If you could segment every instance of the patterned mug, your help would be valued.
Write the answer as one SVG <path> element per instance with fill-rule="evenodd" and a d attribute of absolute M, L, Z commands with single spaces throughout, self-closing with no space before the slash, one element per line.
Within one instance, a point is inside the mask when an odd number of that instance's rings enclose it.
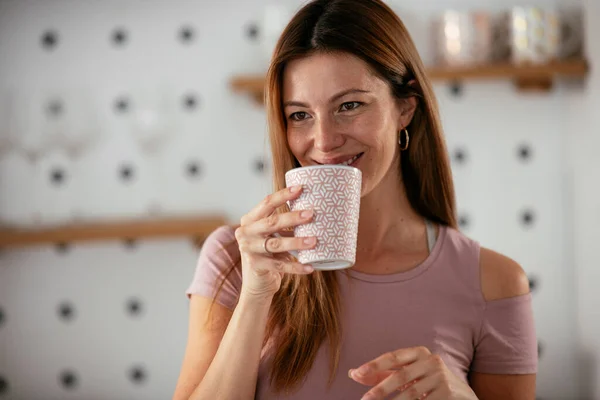
<path fill-rule="evenodd" d="M 310 209 L 315 211 L 312 222 L 294 227 L 294 237 L 317 236 L 317 244 L 313 249 L 290 252 L 303 264 L 311 264 L 315 270 L 336 270 L 352 267 L 355 262 L 362 180 L 362 174 L 360 170 L 354 167 L 339 165 L 320 165 L 297 168 L 289 171 L 285 174 L 286 187 L 302 185 L 304 190 L 297 199 L 287 202 L 291 211 Z"/>

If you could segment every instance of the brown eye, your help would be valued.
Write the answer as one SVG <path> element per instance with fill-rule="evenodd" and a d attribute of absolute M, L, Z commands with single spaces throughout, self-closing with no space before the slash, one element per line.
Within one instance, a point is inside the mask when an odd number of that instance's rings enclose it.
<path fill-rule="evenodd" d="M 349 111 L 357 108 L 363 103 L 357 102 L 346 102 L 348 103 L 343 103 L 341 106 L 341 110 L 344 111 Z"/>
<path fill-rule="evenodd" d="M 296 121 L 300 121 L 305 119 L 307 115 L 307 113 L 305 112 L 297 112 L 292 114 L 291 114 L 289 118 Z"/>

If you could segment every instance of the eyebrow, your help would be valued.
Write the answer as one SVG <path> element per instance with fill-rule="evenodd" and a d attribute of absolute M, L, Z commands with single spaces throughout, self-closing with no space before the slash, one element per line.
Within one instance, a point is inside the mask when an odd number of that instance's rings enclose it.
<path fill-rule="evenodd" d="M 353 93 L 369 93 L 369 91 L 355 88 L 351 88 L 338 93 L 331 97 L 329 101 L 331 103 L 339 99 L 340 98 Z M 309 108 L 309 106 L 305 103 L 300 102 L 296 101 L 286 101 L 283 105 L 284 108 L 291 106 L 293 106 Z"/>

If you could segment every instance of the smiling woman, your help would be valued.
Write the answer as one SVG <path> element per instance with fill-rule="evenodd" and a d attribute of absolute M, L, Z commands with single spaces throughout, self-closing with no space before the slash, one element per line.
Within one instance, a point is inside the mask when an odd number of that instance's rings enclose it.
<path fill-rule="evenodd" d="M 192 300 L 188 346 L 176 394 L 177 398 L 335 399 L 382 398 L 449 400 L 534 400 L 537 348 L 528 281 L 519 264 L 486 248 L 457 230 L 453 181 L 435 97 L 421 60 L 408 33 L 398 16 L 380 0 L 315 0 L 303 7 L 288 24 L 276 47 L 267 78 L 266 103 L 273 163 L 274 192 L 243 217 L 239 226 L 218 228 L 205 242 L 193 280 L 187 291 Z M 362 181 L 356 264 L 343 271 L 313 271 L 283 255 L 288 251 L 315 247 L 315 238 L 285 237 L 286 230 L 311 221 L 312 213 L 290 213 L 287 203 L 301 194 L 302 188 L 285 188 L 285 173 L 294 168 L 323 164 L 345 164 L 362 170 Z"/>
<path fill-rule="evenodd" d="M 283 113 L 287 116 L 286 131 L 289 147 L 299 165 L 348 163 L 361 169 L 365 184 L 363 196 L 367 197 L 374 188 L 378 187 L 386 191 L 394 191 L 400 183 L 379 186 L 386 175 L 398 182 L 400 169 L 400 159 L 396 135 L 389 132 L 399 132 L 410 124 L 418 102 L 415 97 L 400 99 L 394 98 L 388 81 L 375 73 L 369 64 L 351 53 L 336 51 L 332 52 L 318 52 L 288 62 L 283 75 Z M 365 154 L 360 164 L 355 156 Z M 387 173 L 393 168 L 396 177 Z"/>

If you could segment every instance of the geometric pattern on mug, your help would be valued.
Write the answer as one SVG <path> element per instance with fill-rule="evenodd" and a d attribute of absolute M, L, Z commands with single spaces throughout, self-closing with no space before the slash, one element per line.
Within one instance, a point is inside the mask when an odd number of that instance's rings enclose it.
<path fill-rule="evenodd" d="M 334 168 L 294 169 L 286 173 L 286 187 L 303 184 L 305 186 L 301 195 L 296 199 L 289 202 L 290 210 L 314 209 L 314 216 L 312 222 L 295 227 L 294 236 L 298 237 L 313 236 L 318 237 L 318 245 L 313 249 L 298 251 L 298 260 L 302 263 L 309 263 L 313 261 L 327 259 L 341 259 L 349 261 L 353 264 L 355 261 L 360 203 L 362 174 L 359 169 Z"/>
<path fill-rule="evenodd" d="M 510 22 L 512 31 L 513 61 L 518 62 L 525 61 L 540 62 L 547 61 L 558 55 L 559 47 L 559 39 L 560 29 L 557 14 L 552 10 L 547 10 L 536 7 L 515 7 L 512 12 L 512 21 Z"/>

